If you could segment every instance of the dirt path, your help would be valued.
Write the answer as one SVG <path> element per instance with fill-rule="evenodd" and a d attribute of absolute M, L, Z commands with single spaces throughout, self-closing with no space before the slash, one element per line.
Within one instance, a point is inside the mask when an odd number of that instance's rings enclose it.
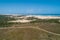
<path fill-rule="evenodd" d="M 51 34 L 60 36 L 60 34 L 54 33 L 43 29 L 38 27 L 33 27 L 29 26 L 31 27 L 8 27 L 0 28 L 1 29 L 11 29 L 22 28 L 33 28 L 38 30 L 42 30 L 43 31 Z M 9 30 L 12 31 L 14 30 Z"/>

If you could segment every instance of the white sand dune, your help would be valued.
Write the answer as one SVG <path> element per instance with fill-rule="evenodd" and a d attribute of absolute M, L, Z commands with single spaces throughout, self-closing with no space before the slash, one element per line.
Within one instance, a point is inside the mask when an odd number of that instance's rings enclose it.
<path fill-rule="evenodd" d="M 7 21 L 10 22 L 17 22 L 26 23 L 31 21 L 33 20 L 15 20 L 13 21 Z"/>
<path fill-rule="evenodd" d="M 26 15 L 28 16 L 17 17 L 16 16 L 17 20 L 9 21 L 7 22 L 18 22 L 25 23 L 33 21 L 36 21 L 34 20 L 27 20 L 28 17 L 34 17 L 40 19 L 60 19 L 60 17 L 56 16 L 42 16 L 30 15 Z M 19 18 L 24 18 L 22 20 Z M 60 23 L 60 20 L 59 21 Z"/>
<path fill-rule="evenodd" d="M 60 19 L 60 17 L 56 16 L 39 16 L 33 15 L 29 15 L 25 17 L 34 17 L 40 19 Z"/>

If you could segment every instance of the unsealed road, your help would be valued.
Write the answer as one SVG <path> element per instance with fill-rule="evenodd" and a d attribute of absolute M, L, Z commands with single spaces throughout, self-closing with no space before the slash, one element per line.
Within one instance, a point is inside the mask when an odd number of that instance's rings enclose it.
<path fill-rule="evenodd" d="M 51 34 L 60 36 L 60 34 L 59 34 L 52 32 L 46 30 L 38 27 L 33 27 L 29 26 L 31 27 L 8 27 L 0 28 L 1 29 L 10 29 L 22 28 L 33 28 L 38 30 L 42 30 L 43 31 Z M 12 31 L 13 30 L 11 30 L 11 31 Z"/>

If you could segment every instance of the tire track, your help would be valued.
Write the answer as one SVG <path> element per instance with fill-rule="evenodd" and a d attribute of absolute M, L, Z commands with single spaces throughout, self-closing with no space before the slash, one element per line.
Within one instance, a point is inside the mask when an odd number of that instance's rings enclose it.
<path fill-rule="evenodd" d="M 8 27 L 0 28 L 1 29 L 12 29 L 23 28 L 33 28 L 38 30 L 42 30 L 43 31 L 51 34 L 60 36 L 60 34 L 59 34 L 52 32 L 46 30 L 38 27 L 33 27 L 29 26 L 31 27 Z M 12 31 L 14 30 L 9 30 Z"/>

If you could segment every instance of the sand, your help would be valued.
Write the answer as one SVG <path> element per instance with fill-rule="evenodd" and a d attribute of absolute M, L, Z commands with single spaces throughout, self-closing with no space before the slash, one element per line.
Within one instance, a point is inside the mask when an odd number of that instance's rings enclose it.
<path fill-rule="evenodd" d="M 17 22 L 26 23 L 31 21 L 33 20 L 15 20 L 13 21 L 7 21 L 10 22 Z"/>
<path fill-rule="evenodd" d="M 41 16 L 33 15 L 29 15 L 25 17 L 34 17 L 40 19 L 60 19 L 60 17 L 56 16 Z"/>
<path fill-rule="evenodd" d="M 28 20 L 26 18 L 28 18 L 28 17 L 34 17 L 39 19 L 60 19 L 60 17 L 57 16 L 36 16 L 36 15 L 27 15 L 27 16 L 22 16 L 22 17 L 15 17 L 18 18 L 17 20 L 9 21 L 8 22 L 21 22 L 21 23 L 27 23 L 27 22 L 30 22 L 35 20 Z M 24 18 L 21 21 L 20 18 Z M 59 20 L 60 23 L 60 20 Z M 18 19 L 19 19 L 19 20 Z"/>

